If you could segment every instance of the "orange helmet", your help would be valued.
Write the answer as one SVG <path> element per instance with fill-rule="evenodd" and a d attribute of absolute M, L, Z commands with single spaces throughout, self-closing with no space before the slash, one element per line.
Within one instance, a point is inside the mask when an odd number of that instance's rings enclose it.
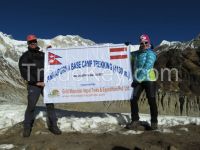
<path fill-rule="evenodd" d="M 27 43 L 28 41 L 37 40 L 37 37 L 34 35 L 28 35 L 26 39 L 27 39 Z"/>

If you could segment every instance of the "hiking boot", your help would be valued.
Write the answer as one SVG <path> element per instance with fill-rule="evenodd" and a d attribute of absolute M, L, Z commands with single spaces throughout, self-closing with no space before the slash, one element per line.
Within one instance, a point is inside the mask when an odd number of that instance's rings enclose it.
<path fill-rule="evenodd" d="M 49 126 L 49 131 L 56 135 L 60 135 L 62 133 L 60 129 L 56 126 L 51 126 L 50 128 Z"/>
<path fill-rule="evenodd" d="M 31 133 L 31 128 L 24 128 L 23 135 L 23 137 L 29 137 Z"/>
<path fill-rule="evenodd" d="M 154 130 L 158 129 L 158 124 L 156 123 L 151 123 L 151 129 Z"/>
<path fill-rule="evenodd" d="M 128 129 L 138 130 L 142 130 L 142 132 L 145 128 L 141 125 L 140 121 L 132 121 L 131 123 L 127 124 L 125 128 Z"/>

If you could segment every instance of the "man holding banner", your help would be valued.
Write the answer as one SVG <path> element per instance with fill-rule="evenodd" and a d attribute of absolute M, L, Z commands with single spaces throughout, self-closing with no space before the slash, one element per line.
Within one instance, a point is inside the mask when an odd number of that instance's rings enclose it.
<path fill-rule="evenodd" d="M 38 50 L 40 49 L 37 45 L 37 39 L 35 35 L 28 35 L 30 36 L 27 36 L 28 51 L 26 51 L 20 58 L 19 63 L 19 67 L 21 75 L 27 82 L 28 96 L 28 103 L 25 114 L 23 136 L 25 137 L 29 137 L 31 133 L 32 127 L 34 120 L 34 113 L 35 107 L 41 93 L 43 96 L 44 80 L 44 53 Z M 50 104 L 46 104 L 48 118 L 49 122 L 48 127 L 49 125 L 49 130 L 54 134 L 61 134 L 61 132 L 57 126 L 57 118 L 55 113 L 54 104 L 52 103 L 48 103 Z"/>

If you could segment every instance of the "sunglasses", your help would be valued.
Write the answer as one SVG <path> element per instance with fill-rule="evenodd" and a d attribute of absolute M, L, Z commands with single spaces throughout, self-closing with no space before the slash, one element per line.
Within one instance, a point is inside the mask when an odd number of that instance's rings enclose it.
<path fill-rule="evenodd" d="M 37 44 L 37 40 L 31 40 L 33 41 L 28 41 L 28 45 L 32 45 Z"/>
<path fill-rule="evenodd" d="M 149 43 L 147 42 L 141 42 L 140 45 L 147 45 Z"/>

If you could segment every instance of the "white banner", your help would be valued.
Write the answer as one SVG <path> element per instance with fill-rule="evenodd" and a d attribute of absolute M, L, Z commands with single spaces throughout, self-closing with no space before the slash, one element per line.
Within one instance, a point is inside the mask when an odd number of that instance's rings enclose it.
<path fill-rule="evenodd" d="M 57 103 L 80 102 L 104 101 L 123 100 L 128 100 L 131 98 L 132 90 L 131 86 L 132 78 L 130 60 L 130 52 L 127 46 L 123 44 L 108 44 L 106 45 L 101 45 L 85 47 L 80 47 L 64 49 L 57 49 L 49 48 L 45 53 L 45 74 L 44 103 Z"/>

